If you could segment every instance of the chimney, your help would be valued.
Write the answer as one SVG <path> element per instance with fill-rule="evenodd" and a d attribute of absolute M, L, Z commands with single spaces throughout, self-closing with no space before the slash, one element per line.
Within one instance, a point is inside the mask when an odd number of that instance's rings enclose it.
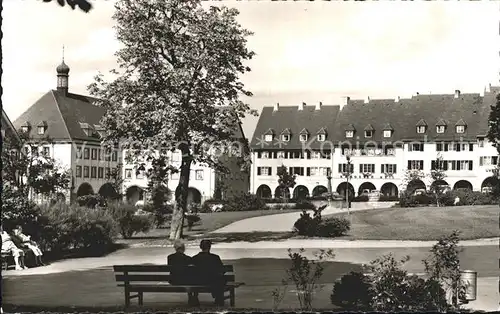
<path fill-rule="evenodd" d="M 322 106 L 322 102 L 320 102 L 316 104 L 315 109 L 316 110 L 320 110 Z"/>
<path fill-rule="evenodd" d="M 274 106 L 273 111 L 278 111 L 279 107 L 279 103 L 276 103 Z"/>
<path fill-rule="evenodd" d="M 400 96 L 398 96 L 395 98 L 395 102 L 400 102 Z"/>
<path fill-rule="evenodd" d="M 350 97 L 348 96 L 344 97 L 343 98 L 343 105 L 347 105 L 349 103 L 350 99 Z"/>
<path fill-rule="evenodd" d="M 305 102 L 301 102 L 303 103 L 299 104 L 298 109 L 300 111 L 302 111 L 306 105 L 306 103 Z"/>
<path fill-rule="evenodd" d="M 485 93 L 490 93 L 491 91 L 491 83 L 489 83 L 487 87 L 485 89 Z"/>
<path fill-rule="evenodd" d="M 460 90 L 455 90 L 455 93 L 454 98 L 459 98 L 461 93 Z"/>
<path fill-rule="evenodd" d="M 368 95 L 365 99 L 364 104 L 365 102 L 365 104 L 370 102 L 370 98 Z"/>

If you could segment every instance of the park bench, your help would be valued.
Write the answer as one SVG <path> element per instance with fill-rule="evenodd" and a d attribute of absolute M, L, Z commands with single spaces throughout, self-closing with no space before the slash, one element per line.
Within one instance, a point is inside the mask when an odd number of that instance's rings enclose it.
<path fill-rule="evenodd" d="M 192 292 L 203 293 L 210 293 L 212 289 L 208 286 L 198 285 L 173 285 L 168 282 L 171 278 L 170 273 L 172 267 L 167 265 L 117 265 L 113 266 L 117 283 L 119 287 L 124 287 L 125 303 L 126 307 L 130 306 L 130 300 L 134 298 L 138 298 L 138 304 L 143 306 L 143 295 L 145 292 L 158 293 L 188 293 Z M 234 270 L 232 265 L 224 265 L 224 275 L 226 283 L 224 289 L 224 300 L 229 299 L 231 307 L 235 305 L 235 289 L 244 284 L 240 282 L 235 282 L 235 277 Z M 195 271 L 193 266 L 188 266 Z M 229 291 L 229 295 L 225 294 Z M 130 293 L 138 293 L 133 295 Z"/>
<path fill-rule="evenodd" d="M 14 263 L 14 259 L 12 254 L 9 250 L 9 252 L 2 251 L 1 253 L 2 269 L 3 270 L 7 270 L 9 265 L 9 263 L 11 260 L 13 264 Z M 25 263 L 26 261 L 26 257 L 31 250 L 28 248 L 20 248 L 23 250 L 25 258 Z"/>

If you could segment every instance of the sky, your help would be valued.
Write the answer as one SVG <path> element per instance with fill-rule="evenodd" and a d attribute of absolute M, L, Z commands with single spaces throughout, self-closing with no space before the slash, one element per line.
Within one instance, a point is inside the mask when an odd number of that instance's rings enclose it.
<path fill-rule="evenodd" d="M 349 96 L 353 99 L 410 97 L 416 93 L 451 94 L 457 89 L 463 92 L 482 92 L 487 84 L 498 85 L 500 66 L 500 38 L 499 33 L 500 3 L 495 1 L 479 2 L 396 2 L 286 1 L 243 1 L 225 0 L 222 4 L 239 9 L 239 23 L 254 33 L 247 46 L 257 54 L 248 64 L 253 70 L 242 77 L 245 87 L 255 95 L 244 100 L 260 112 L 263 106 L 271 106 L 278 102 L 281 106 L 296 105 L 302 102 L 313 105 L 321 100 L 325 106 L 340 104 L 342 97 Z M 56 2 L 4 0 L 2 16 L 2 66 L 3 108 L 13 121 L 47 91 L 56 87 L 56 67 L 61 61 L 63 44 L 65 48 L 65 62 L 71 67 L 69 88 L 72 93 L 88 94 L 86 87 L 91 83 L 98 71 L 107 72 L 116 66 L 114 53 L 120 47 L 114 35 L 112 14 L 114 9 L 112 0 L 93 1 L 94 9 L 89 13 L 58 6 Z M 244 134 L 251 138 L 258 118 L 250 116 L 243 121 Z"/>

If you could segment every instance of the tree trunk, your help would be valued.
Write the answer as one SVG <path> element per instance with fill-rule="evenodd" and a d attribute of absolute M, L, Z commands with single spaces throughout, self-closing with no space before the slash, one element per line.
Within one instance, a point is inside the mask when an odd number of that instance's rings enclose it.
<path fill-rule="evenodd" d="M 183 151 L 182 162 L 180 171 L 179 186 L 178 184 L 179 191 L 178 195 L 175 195 L 176 200 L 174 209 L 172 215 L 170 230 L 170 239 L 173 240 L 182 238 L 183 234 L 184 213 L 185 213 L 187 206 L 187 202 L 189 182 L 190 172 L 190 168 L 192 161 L 191 156 L 184 152 Z"/>

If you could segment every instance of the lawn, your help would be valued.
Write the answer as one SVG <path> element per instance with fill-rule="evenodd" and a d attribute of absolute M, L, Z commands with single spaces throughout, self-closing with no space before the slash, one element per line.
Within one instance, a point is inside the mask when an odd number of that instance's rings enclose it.
<path fill-rule="evenodd" d="M 485 206 L 428 207 L 402 208 L 376 209 L 351 213 L 352 224 L 350 233 L 343 239 L 356 239 L 379 240 L 387 239 L 396 240 L 437 240 L 440 236 L 448 234 L 455 230 L 459 230 L 461 239 L 465 240 L 482 238 L 499 237 L 500 233 L 498 222 L 500 209 L 498 205 L 489 205 Z M 332 214 L 322 218 L 345 216 L 347 214 Z"/>
<path fill-rule="evenodd" d="M 196 239 L 203 235 L 209 234 L 213 231 L 219 229 L 232 223 L 241 220 L 254 217 L 295 212 L 300 211 L 301 210 L 291 209 L 282 210 L 276 209 L 270 209 L 268 210 L 242 211 L 234 212 L 225 212 L 203 213 L 199 214 L 201 219 L 200 223 L 193 226 L 192 230 L 188 231 L 186 226 L 184 230 L 184 235 L 189 239 Z M 150 230 L 148 233 L 140 233 L 136 235 L 131 239 L 122 239 L 118 240 L 119 243 L 130 244 L 138 243 L 139 242 L 146 245 L 164 244 L 165 239 L 168 239 L 170 230 L 167 226 L 166 228 L 158 228 Z"/>

